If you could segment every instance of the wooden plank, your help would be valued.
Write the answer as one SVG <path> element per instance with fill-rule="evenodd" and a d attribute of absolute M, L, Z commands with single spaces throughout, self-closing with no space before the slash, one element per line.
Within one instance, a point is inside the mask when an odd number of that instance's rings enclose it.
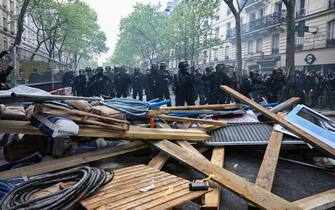
<path fill-rule="evenodd" d="M 154 168 L 156 168 L 160 170 L 164 165 L 166 163 L 170 156 L 164 152 L 162 151 L 157 155 L 150 161 L 148 165 Z M 196 152 L 196 153 L 201 154 L 201 152 L 199 153 L 199 151 L 192 146 L 189 142 L 185 141 L 177 141 L 177 144 L 184 148 L 189 150 L 190 151 Z M 158 126 L 161 127 L 165 128 L 169 128 L 171 127 L 167 124 L 165 124 L 159 123 Z M 192 124 L 188 122 L 182 125 L 182 128 L 186 129 L 187 128 Z"/>
<path fill-rule="evenodd" d="M 272 193 L 254 184 L 247 181 L 243 178 L 234 174 L 227 170 L 212 163 L 202 156 L 184 149 L 178 146 L 167 140 L 151 142 L 150 143 L 159 149 L 167 153 L 171 156 L 180 161 L 188 165 L 203 174 L 208 176 L 212 175 L 214 176 L 212 179 L 224 187 L 240 196 L 256 206 L 263 209 L 288 209 L 302 209 Z"/>
<path fill-rule="evenodd" d="M 122 198 L 117 198 L 117 201 L 113 202 L 113 197 L 111 198 L 111 202 L 104 206 L 101 206 L 97 209 L 101 210 L 106 209 L 114 209 L 112 210 L 120 209 L 122 210 L 136 207 L 140 205 L 151 201 L 161 197 L 165 197 L 165 193 L 171 184 L 175 187 L 173 193 L 177 192 L 184 189 L 188 189 L 188 185 L 189 181 L 179 178 L 180 180 L 178 181 L 174 181 L 172 184 L 170 181 L 164 182 L 166 183 L 163 182 L 158 186 L 154 189 L 145 193 L 142 193 L 137 190 L 131 195 L 125 194 L 124 193 Z"/>
<path fill-rule="evenodd" d="M 335 148 L 333 148 L 306 132 L 294 125 L 290 123 L 283 118 L 263 107 L 258 104 L 250 99 L 244 96 L 238 92 L 231 88 L 227 86 L 221 86 L 221 89 L 237 99 L 249 105 L 262 113 L 267 117 L 272 120 L 276 122 L 287 129 L 293 132 L 304 140 L 313 145 L 317 147 L 322 149 L 334 157 L 335 155 Z"/>
<path fill-rule="evenodd" d="M 222 127 L 227 125 L 227 122 L 214 120 L 202 119 L 193 118 L 183 117 L 177 117 L 165 115 L 160 115 L 157 117 L 166 121 L 170 121 L 185 122 L 194 122 L 204 124 L 211 125 L 220 126 Z"/>
<path fill-rule="evenodd" d="M 162 152 L 158 152 L 160 153 L 154 157 L 148 164 L 148 166 L 161 170 L 164 165 L 169 158 L 170 157 L 167 153 L 160 151 Z"/>
<path fill-rule="evenodd" d="M 67 157 L 43 162 L 36 164 L 22 167 L 13 169 L 6 171 L 0 172 L 0 178 L 6 179 L 15 177 L 20 176 L 31 176 L 49 172 L 67 168 L 94 161 L 112 157 L 123 154 L 143 149 L 148 147 L 144 142 L 140 141 L 136 141 L 117 147 L 104 149 L 96 151 Z"/>
<path fill-rule="evenodd" d="M 113 194 L 114 195 L 113 193 L 118 192 L 118 194 L 122 194 L 123 193 L 122 189 L 132 190 L 137 187 L 140 189 L 141 188 L 147 186 L 151 184 L 152 180 L 159 180 L 154 183 L 159 183 L 160 181 L 159 182 L 160 179 L 164 180 L 168 180 L 177 178 L 176 176 L 167 174 L 168 173 L 160 172 L 156 172 L 158 173 L 149 174 L 141 179 L 138 178 L 127 180 L 129 182 L 115 184 L 113 183 L 109 185 L 106 185 L 106 188 L 100 188 L 98 192 L 93 195 L 95 196 L 88 199 L 89 200 L 84 200 L 82 203 L 87 206 L 88 205 L 99 201 L 109 197 L 109 195 Z M 153 176 L 156 175 L 156 177 Z"/>
<path fill-rule="evenodd" d="M 76 136 L 87 137 L 101 137 L 119 139 L 139 140 L 137 139 L 154 140 L 168 139 L 173 140 L 185 140 L 200 141 L 207 140 L 211 137 L 207 133 L 201 130 L 197 129 L 165 129 L 157 128 L 153 129 L 149 128 L 144 128 L 133 126 L 131 126 L 129 130 L 125 132 L 108 129 L 98 127 L 88 126 L 80 126 L 79 134 Z M 31 125 L 30 122 L 24 121 L 18 121 L 0 120 L 0 132 L 5 133 L 18 133 L 34 135 L 45 135 L 36 128 Z"/>
<path fill-rule="evenodd" d="M 219 188 L 214 188 L 213 191 L 205 195 L 205 204 L 200 208 L 203 210 L 216 209 L 220 209 L 220 193 L 221 189 Z M 217 147 L 219 148 L 214 148 L 212 153 L 211 162 L 216 165 L 220 167 L 223 167 L 224 165 L 224 147 Z"/>
<path fill-rule="evenodd" d="M 329 209 L 333 207 L 335 207 L 335 189 L 333 189 L 328 191 L 305 198 L 293 202 L 293 204 L 294 204 L 300 207 L 305 210 L 324 210 Z"/>
<path fill-rule="evenodd" d="M 105 192 L 105 194 L 101 196 L 95 196 L 92 200 L 90 199 L 86 202 L 82 202 L 82 205 L 86 207 L 88 209 L 94 209 L 100 207 L 104 205 L 108 205 L 108 208 L 114 208 L 120 205 L 126 205 L 133 202 L 140 198 L 146 197 L 150 197 L 155 193 L 152 191 L 156 190 L 156 193 L 162 191 L 166 190 L 167 183 L 185 183 L 186 181 L 181 179 L 181 178 L 173 176 L 170 176 L 163 180 L 157 180 L 157 182 L 155 182 L 156 188 L 153 190 L 144 193 L 139 191 L 140 188 L 150 185 L 150 182 L 141 185 L 129 187 L 123 189 L 111 191 L 109 192 Z"/>
<path fill-rule="evenodd" d="M 282 141 L 283 137 L 283 133 L 276 131 L 273 128 L 263 159 L 256 180 L 256 185 L 257 185 L 269 191 L 271 191 L 277 165 L 281 146 Z"/>
<path fill-rule="evenodd" d="M 242 108 L 242 105 L 240 104 L 213 104 L 211 105 L 198 105 L 186 106 L 182 106 L 164 107 L 160 107 L 160 110 L 194 110 L 211 109 L 225 109 Z"/>

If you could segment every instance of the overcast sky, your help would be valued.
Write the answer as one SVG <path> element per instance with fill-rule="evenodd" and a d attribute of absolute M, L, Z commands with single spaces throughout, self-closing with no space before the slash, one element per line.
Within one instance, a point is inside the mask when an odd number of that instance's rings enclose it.
<path fill-rule="evenodd" d="M 89 4 L 91 8 L 92 8 L 97 12 L 98 18 L 98 23 L 107 36 L 107 45 L 110 49 L 109 52 L 103 55 L 99 59 L 100 65 L 108 56 L 112 55 L 114 47 L 117 41 L 117 38 L 119 23 L 122 17 L 126 17 L 130 13 L 133 11 L 133 7 L 136 2 L 148 3 L 156 5 L 161 4 L 165 8 L 168 0 L 82 0 Z"/>

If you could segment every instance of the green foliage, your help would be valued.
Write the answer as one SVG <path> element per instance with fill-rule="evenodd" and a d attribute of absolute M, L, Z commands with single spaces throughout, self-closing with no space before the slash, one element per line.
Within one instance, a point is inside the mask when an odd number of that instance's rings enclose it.
<path fill-rule="evenodd" d="M 101 53 L 107 52 L 108 48 L 106 46 L 106 36 L 97 23 L 96 13 L 85 3 L 79 0 L 32 0 L 32 3 L 30 4 L 29 13 L 34 22 L 34 23 L 38 30 L 38 36 L 39 42 L 43 43 L 51 58 L 58 54 L 61 59 L 61 53 L 66 53 L 74 55 L 77 65 L 81 58 L 85 58 L 86 59 L 97 56 Z"/>
<path fill-rule="evenodd" d="M 79 63 L 79 69 L 85 69 L 87 67 L 96 68 L 98 66 L 98 62 L 96 60 L 90 59 L 81 59 Z"/>
<path fill-rule="evenodd" d="M 176 54 L 172 56 L 177 59 L 189 59 L 193 61 L 201 49 L 209 42 L 211 35 L 210 25 L 205 25 L 206 20 L 213 17 L 219 4 L 219 0 L 180 0 L 175 10 L 172 15 L 160 11 L 158 7 L 146 4 L 136 4 L 132 13 L 121 20 L 119 30 L 120 28 L 119 37 L 113 55 L 108 61 L 108 63 L 129 65 L 133 66 L 137 64 L 141 61 L 146 61 L 150 62 L 157 57 L 163 60 L 170 58 L 170 50 L 175 48 Z"/>

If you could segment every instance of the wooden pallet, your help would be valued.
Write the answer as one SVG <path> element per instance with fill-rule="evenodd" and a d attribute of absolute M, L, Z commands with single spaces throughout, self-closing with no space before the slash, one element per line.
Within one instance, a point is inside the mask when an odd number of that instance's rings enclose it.
<path fill-rule="evenodd" d="M 137 165 L 129 167 L 115 170 L 115 175 L 113 180 L 98 190 L 97 193 L 81 202 L 82 206 L 87 209 L 97 209 L 101 210 L 108 209 L 119 210 L 132 209 L 168 209 L 188 201 L 196 199 L 211 191 L 212 190 L 204 191 L 189 191 L 189 181 L 151 167 L 144 165 Z M 149 185 L 154 181 L 155 188 L 147 192 L 141 192 L 138 190 Z M 167 196 L 166 193 L 171 185 L 173 189 Z"/>

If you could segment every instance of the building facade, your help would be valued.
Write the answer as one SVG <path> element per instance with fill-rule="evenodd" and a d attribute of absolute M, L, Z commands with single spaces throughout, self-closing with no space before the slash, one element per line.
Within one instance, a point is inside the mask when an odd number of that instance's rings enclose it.
<path fill-rule="evenodd" d="M 249 0 L 246 5 L 241 15 L 242 51 L 243 68 L 247 70 L 258 69 L 264 73 L 270 73 L 273 69 L 285 66 L 286 53 L 286 9 L 281 0 Z M 297 0 L 296 5 L 296 46 L 294 46 L 296 51 L 295 61 L 297 70 L 318 70 L 325 71 L 330 70 L 335 71 L 335 0 Z M 225 3 L 221 1 L 222 2 L 212 23 L 213 34 L 222 40 L 221 44 L 202 50 L 201 55 L 201 64 L 207 64 L 223 63 L 235 66 L 235 51 L 236 46 L 235 31 L 235 20 L 232 13 Z"/>

